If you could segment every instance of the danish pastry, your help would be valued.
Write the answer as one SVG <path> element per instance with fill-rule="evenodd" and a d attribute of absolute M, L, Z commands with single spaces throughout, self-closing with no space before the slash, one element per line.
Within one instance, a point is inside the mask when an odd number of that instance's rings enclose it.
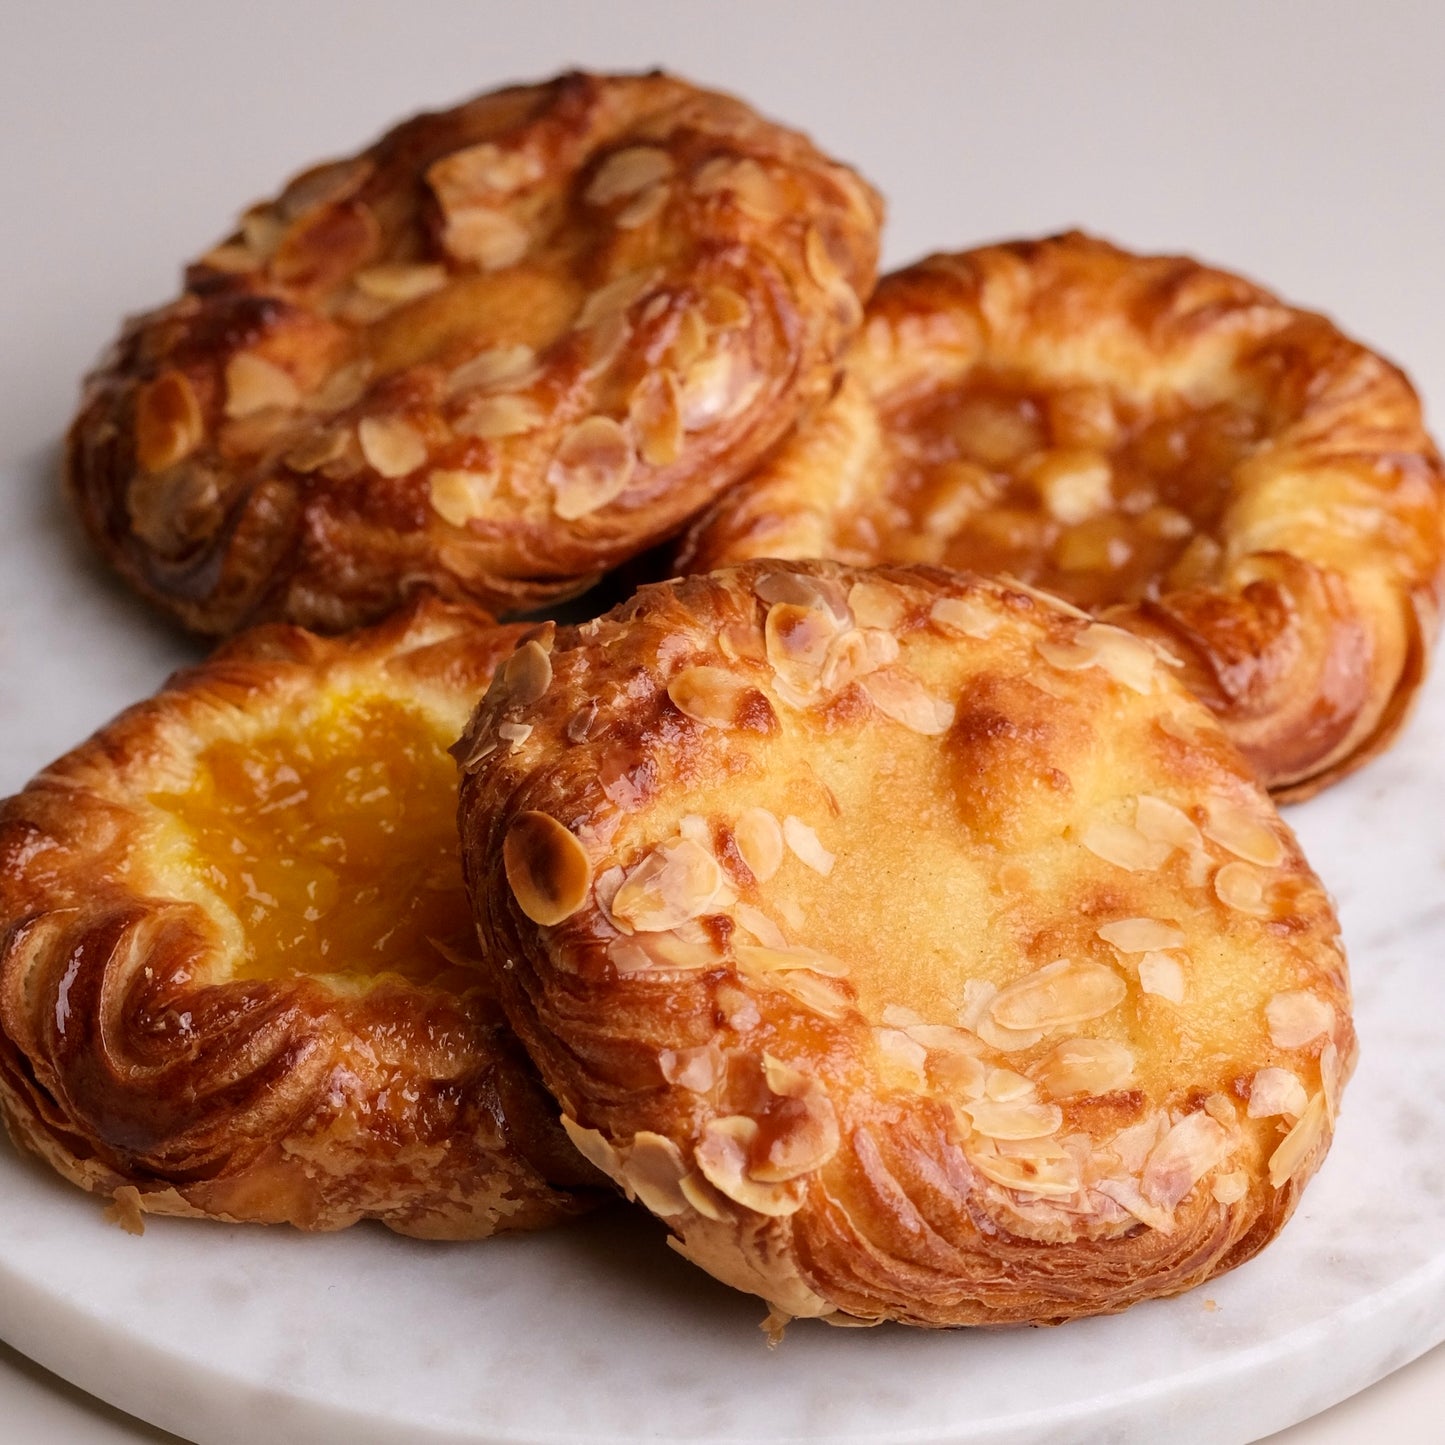
<path fill-rule="evenodd" d="M 1437 620 L 1442 553 L 1442 471 L 1415 394 L 1403 374 L 1320 317 L 1290 308 L 1250 283 L 1179 257 L 1139 257 L 1075 234 L 929 258 L 880 282 L 850 364 L 850 380 L 829 411 L 720 503 L 691 539 L 681 565 L 698 571 L 751 557 L 831 556 L 851 563 L 922 562 L 1017 576 L 1164 645 L 1268 785 L 1285 797 L 1304 797 L 1388 745 L 1420 683 Z"/>
<path fill-rule="evenodd" d="M 147 1212 L 335 1229 L 372 1216 L 404 1234 L 457 1239 L 538 1226 L 582 1209 L 604 1183 L 574 1152 L 480 972 L 455 841 L 455 768 L 445 751 L 520 628 L 497 628 L 472 610 L 427 600 L 389 624 L 333 643 L 281 625 L 246 634 L 126 712 L 0 807 L 0 1104 L 12 1135 L 81 1187 L 112 1197 L 132 1226 Z"/>
<path fill-rule="evenodd" d="M 464 870 L 508 1016 L 559 1103 L 578 1149 L 669 1225 L 679 1250 L 723 1281 L 768 1299 L 777 1315 L 947 1325 L 1058 1321 L 1180 1291 L 1252 1256 L 1280 1229 L 1325 1152 L 1354 1048 L 1346 972 L 1330 902 L 1245 762 L 1153 645 L 1028 588 L 919 566 L 856 571 L 829 562 L 760 563 L 654 586 L 599 621 L 529 639 L 493 684 L 460 744 Z"/>
<path fill-rule="evenodd" d="M 871 187 L 798 134 L 764 120 L 740 102 L 665 75 L 566 75 L 548 83 L 507 89 L 400 125 L 358 156 L 306 171 L 189 269 L 181 299 L 131 321 L 88 381 L 68 445 L 68 488 L 93 539 L 133 586 L 198 631 L 221 635 L 251 621 L 282 619 L 329 631 L 376 619 L 423 585 L 494 608 L 521 609 L 580 591 L 610 567 L 667 536 L 758 461 L 808 407 L 828 396 L 874 280 L 881 206 Z"/>

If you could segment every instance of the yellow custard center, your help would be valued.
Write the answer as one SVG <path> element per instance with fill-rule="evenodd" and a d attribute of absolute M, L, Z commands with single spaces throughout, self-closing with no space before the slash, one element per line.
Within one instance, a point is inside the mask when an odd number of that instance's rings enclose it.
<path fill-rule="evenodd" d="M 455 824 L 456 771 L 435 725 L 418 712 L 391 701 L 368 699 L 267 737 L 216 742 L 200 755 L 193 783 L 185 793 L 156 796 L 152 801 L 179 819 L 187 831 L 192 869 L 235 915 L 245 935 L 245 954 L 234 976 L 263 979 L 321 973 L 366 977 L 388 972 L 419 981 L 435 977 L 459 954 L 476 956 L 475 934 L 462 880 Z"/>

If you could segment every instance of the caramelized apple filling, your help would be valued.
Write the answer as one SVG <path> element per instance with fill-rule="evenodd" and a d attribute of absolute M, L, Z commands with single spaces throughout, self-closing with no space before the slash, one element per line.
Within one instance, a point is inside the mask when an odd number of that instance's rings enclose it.
<path fill-rule="evenodd" d="M 234 971 L 239 978 L 263 978 L 322 973 L 373 976 L 387 971 L 420 981 L 440 974 L 460 954 L 475 956 L 475 936 L 460 869 L 455 825 L 456 773 L 437 726 L 413 710 L 388 700 L 367 699 L 287 732 L 256 739 L 219 741 L 202 752 L 190 790 L 153 800 L 181 820 L 189 835 L 192 868 L 235 914 L 245 934 L 246 952 Z"/>
<path fill-rule="evenodd" d="M 975 375 L 964 386 L 901 408 L 884 422 L 895 443 L 895 477 L 876 502 L 852 516 L 844 544 L 880 561 L 925 562 L 987 573 L 1006 573 L 1053 591 L 1085 609 L 1108 606 L 1211 580 L 1222 552 L 1217 537 L 1230 490 L 1231 474 L 1261 434 L 1259 419 L 1236 405 L 1193 406 L 1181 398 L 1163 399 L 1148 408 L 1128 404 L 1104 386 L 1085 384 L 1049 388 L 997 375 Z"/>

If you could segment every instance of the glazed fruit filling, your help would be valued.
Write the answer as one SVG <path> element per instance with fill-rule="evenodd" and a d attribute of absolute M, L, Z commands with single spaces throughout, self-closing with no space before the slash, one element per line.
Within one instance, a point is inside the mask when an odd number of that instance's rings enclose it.
<path fill-rule="evenodd" d="M 883 499 L 853 517 L 844 544 L 886 561 L 924 562 L 986 573 L 1005 572 L 1092 609 L 1211 581 L 1222 554 L 1217 536 L 1229 495 L 1231 472 L 1259 440 L 1260 421 L 1243 408 L 1227 404 L 1199 407 L 1178 398 L 1161 398 L 1148 408 L 1129 404 L 1105 387 L 1090 383 L 1050 388 L 997 375 L 978 375 L 961 388 L 900 409 L 888 422 L 897 441 L 897 469 Z"/>
<path fill-rule="evenodd" d="M 201 755 L 191 789 L 154 800 L 181 820 L 189 835 L 192 868 L 233 911 L 245 933 L 246 953 L 235 969 L 236 977 L 261 979 L 321 972 L 368 976 L 388 972 L 419 980 L 435 977 L 460 954 L 475 956 L 474 933 L 460 870 L 455 824 L 456 776 L 443 735 L 423 716 L 392 701 L 368 699 L 286 732 L 263 738 L 216 742 Z"/>

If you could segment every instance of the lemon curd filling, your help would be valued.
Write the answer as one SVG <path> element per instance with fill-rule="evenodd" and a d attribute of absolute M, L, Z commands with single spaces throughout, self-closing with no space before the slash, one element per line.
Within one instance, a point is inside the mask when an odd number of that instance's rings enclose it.
<path fill-rule="evenodd" d="M 389 972 L 420 981 L 437 975 L 459 954 L 475 955 L 475 935 L 461 874 L 455 825 L 456 771 L 436 725 L 418 712 L 387 699 L 353 701 L 286 731 L 252 739 L 216 741 L 200 755 L 192 784 L 185 793 L 157 795 L 151 800 L 183 824 L 194 874 L 236 915 L 246 945 L 233 976 L 254 979 L 325 973 L 367 977 Z"/>

